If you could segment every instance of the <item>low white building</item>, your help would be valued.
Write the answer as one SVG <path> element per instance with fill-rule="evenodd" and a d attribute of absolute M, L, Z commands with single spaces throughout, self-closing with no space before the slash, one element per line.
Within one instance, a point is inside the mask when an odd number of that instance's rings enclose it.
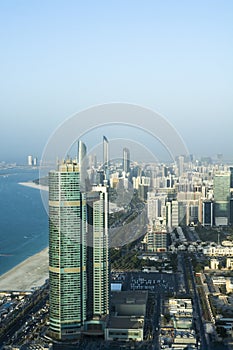
<path fill-rule="evenodd" d="M 224 247 L 220 245 L 216 246 L 212 246 L 210 245 L 208 246 L 203 248 L 203 254 L 209 256 L 233 256 L 233 247 Z"/>
<path fill-rule="evenodd" d="M 219 260 L 217 259 L 211 259 L 210 262 L 210 269 L 214 270 L 218 269 L 219 265 Z"/>
<path fill-rule="evenodd" d="M 223 276 L 213 276 L 212 279 L 212 283 L 215 285 L 225 285 L 226 283 L 226 278 Z"/>
<path fill-rule="evenodd" d="M 226 268 L 231 269 L 232 271 L 233 267 L 233 258 L 227 258 L 226 261 Z"/>
<path fill-rule="evenodd" d="M 169 298 L 169 311 L 171 315 L 183 316 L 187 315 L 188 316 L 192 316 L 193 312 L 192 302 L 191 299 L 176 299 L 171 298 L 170 300 Z"/>
<path fill-rule="evenodd" d="M 226 278 L 226 292 L 228 293 L 232 293 L 233 289 L 233 278 L 229 277 L 230 278 Z"/>
<path fill-rule="evenodd" d="M 126 341 L 130 340 L 139 341 L 143 341 L 144 331 L 144 317 L 128 316 L 117 316 L 115 317 L 110 317 L 109 321 L 108 326 L 105 330 L 105 340 L 110 341 L 119 340 Z"/>

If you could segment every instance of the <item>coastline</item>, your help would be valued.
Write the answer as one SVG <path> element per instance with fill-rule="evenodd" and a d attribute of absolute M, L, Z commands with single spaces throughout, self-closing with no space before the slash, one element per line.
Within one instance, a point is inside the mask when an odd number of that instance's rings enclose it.
<path fill-rule="evenodd" d="M 44 284 L 45 280 L 49 278 L 49 263 L 48 246 L 46 248 L 32 256 L 23 261 L 2 275 L 0 277 L 0 291 L 31 291 L 35 288 L 39 287 Z"/>
<path fill-rule="evenodd" d="M 48 246 L 46 248 L 35 254 L 27 258 L 6 272 L 0 275 L 0 291 L 31 291 L 35 288 L 39 287 L 44 284 L 45 280 L 48 279 L 49 275 L 48 268 L 49 264 L 48 251 Z M 24 186 L 40 190 L 48 191 L 48 186 L 39 185 L 31 181 L 26 182 L 20 182 L 17 184 Z"/>

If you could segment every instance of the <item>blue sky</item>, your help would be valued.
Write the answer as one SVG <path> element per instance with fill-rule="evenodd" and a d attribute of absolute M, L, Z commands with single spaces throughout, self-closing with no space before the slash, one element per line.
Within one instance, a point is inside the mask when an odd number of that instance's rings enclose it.
<path fill-rule="evenodd" d="M 26 160 L 26 156 L 31 153 L 39 157 L 48 138 L 55 128 L 69 116 L 81 110 L 97 104 L 112 102 L 128 102 L 151 108 L 165 116 L 183 138 L 191 153 L 199 155 L 214 155 L 222 152 L 226 159 L 233 159 L 231 142 L 233 125 L 233 2 L 229 0 L 222 1 L 136 0 L 101 1 L 17 0 L 1 0 L 0 5 L 0 77 L 0 160 Z"/>

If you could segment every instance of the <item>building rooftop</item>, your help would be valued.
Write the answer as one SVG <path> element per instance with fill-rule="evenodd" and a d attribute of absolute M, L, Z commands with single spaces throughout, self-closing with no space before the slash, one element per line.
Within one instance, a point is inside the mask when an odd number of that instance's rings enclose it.
<path fill-rule="evenodd" d="M 110 316 L 108 326 L 108 328 L 121 329 L 140 329 L 144 327 L 144 318 L 142 317 L 124 316 Z"/>
<path fill-rule="evenodd" d="M 148 293 L 147 291 L 122 291 L 120 292 L 114 292 L 112 295 L 112 303 L 115 304 L 145 304 L 147 303 Z"/>

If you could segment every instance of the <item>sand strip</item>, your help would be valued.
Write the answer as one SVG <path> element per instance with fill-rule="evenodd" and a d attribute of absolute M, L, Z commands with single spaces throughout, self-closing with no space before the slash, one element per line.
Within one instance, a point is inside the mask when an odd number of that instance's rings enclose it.
<path fill-rule="evenodd" d="M 32 288 L 38 287 L 44 284 L 45 280 L 49 278 L 48 267 L 49 265 L 48 248 L 45 249 L 38 253 L 28 258 L 4 274 L 0 278 L 0 291 L 27 291 L 32 290 Z"/>
<path fill-rule="evenodd" d="M 48 186 L 46 186 L 34 183 L 35 182 L 19 182 L 19 186 L 20 185 L 33 188 L 41 190 L 47 191 L 49 190 Z"/>

